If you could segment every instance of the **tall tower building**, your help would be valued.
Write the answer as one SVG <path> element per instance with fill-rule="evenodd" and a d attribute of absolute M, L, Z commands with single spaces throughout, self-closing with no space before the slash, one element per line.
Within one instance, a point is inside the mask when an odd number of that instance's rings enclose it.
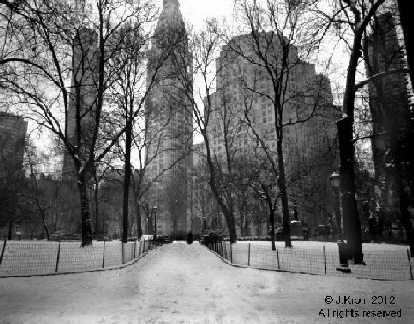
<path fill-rule="evenodd" d="M 147 199 L 150 208 L 157 207 L 156 218 L 158 234 L 169 235 L 182 235 L 191 229 L 191 217 L 190 192 L 192 157 L 191 151 L 193 138 L 192 129 L 192 108 L 191 101 L 188 96 L 192 94 L 192 75 L 191 54 L 189 50 L 186 29 L 179 7 L 179 0 L 163 0 L 163 9 L 158 21 L 152 42 L 152 46 L 148 64 L 148 84 L 154 81 L 154 85 L 146 103 L 146 122 L 147 132 L 146 136 L 147 158 L 146 181 L 151 184 Z"/>
<path fill-rule="evenodd" d="M 92 137 L 92 133 L 94 126 L 94 120 L 95 108 L 97 97 L 98 73 L 98 36 L 95 30 L 82 26 L 81 21 L 73 41 L 72 72 L 72 82 L 69 97 L 68 111 L 66 116 L 67 126 L 66 130 L 67 136 L 71 144 L 80 148 L 79 154 L 81 159 L 85 159 L 88 153 L 88 149 Z M 73 179 L 76 175 L 75 165 L 72 157 L 69 152 L 65 152 L 63 162 L 62 175 L 63 179 Z M 85 1 L 76 1 L 79 8 L 80 15 L 84 15 Z"/>
<path fill-rule="evenodd" d="M 329 176 L 336 167 L 334 143 L 336 136 L 335 122 L 339 117 L 339 111 L 333 107 L 333 97 L 329 79 L 325 76 L 317 73 L 314 65 L 299 59 L 297 47 L 290 45 L 288 62 L 289 72 L 286 83 L 283 84 L 283 123 L 291 125 L 283 127 L 283 150 L 288 191 L 291 207 L 296 204 L 300 219 L 313 226 L 326 223 L 333 208 L 332 199 L 326 199 L 333 194 L 328 181 Z M 220 161 L 226 157 L 224 136 L 227 132 L 230 156 L 254 157 L 259 144 L 254 134 L 244 121 L 246 112 L 255 131 L 264 141 L 270 152 L 276 156 L 277 140 L 274 105 L 271 99 L 274 95 L 272 80 L 266 70 L 261 65 L 250 34 L 236 36 L 225 46 L 216 62 L 217 72 L 217 91 L 211 97 L 212 106 L 209 127 L 210 143 L 215 157 Z M 279 37 L 275 37 L 275 32 L 262 32 L 259 37 L 262 37 L 268 49 L 267 56 L 275 60 L 280 59 L 282 50 Z M 239 55 L 234 49 L 242 51 L 243 55 Z"/>
<path fill-rule="evenodd" d="M 22 117 L 11 114 L 10 113 L 0 112 L 0 182 L 11 180 L 24 175 L 23 170 L 23 161 L 25 144 L 25 140 L 27 129 L 27 123 Z"/>
<path fill-rule="evenodd" d="M 378 185 L 377 192 L 380 196 L 380 204 L 383 209 L 379 210 L 381 217 L 385 217 L 387 221 L 395 221 L 399 212 L 399 177 L 403 186 L 410 193 L 408 205 L 414 210 L 414 183 L 413 178 L 414 172 L 412 143 L 414 131 L 413 126 L 413 110 L 408 99 L 407 77 L 402 72 L 385 74 L 369 83 L 368 87 L 370 111 L 372 116 L 374 136 L 371 141 L 372 145 L 375 176 Z M 369 77 L 385 72 L 402 70 L 406 65 L 402 49 L 404 44 L 401 35 L 399 37 L 398 26 L 396 20 L 391 12 L 384 12 L 378 16 L 372 33 L 368 39 L 366 44 L 369 56 L 366 66 L 367 73 Z M 400 170 L 400 177 L 392 170 L 391 165 Z"/>

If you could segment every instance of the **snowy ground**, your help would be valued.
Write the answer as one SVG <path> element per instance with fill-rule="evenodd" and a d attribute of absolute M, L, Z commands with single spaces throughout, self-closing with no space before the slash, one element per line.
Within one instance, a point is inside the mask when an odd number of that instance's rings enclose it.
<path fill-rule="evenodd" d="M 414 281 L 381 281 L 336 277 L 275 272 L 233 267 L 227 264 L 199 244 L 173 243 L 151 251 L 135 264 L 123 269 L 92 273 L 24 278 L 0 278 L 0 323 L 170 323 L 414 323 Z M 356 302 L 361 301 L 362 305 L 336 304 L 335 300 L 349 296 Z M 380 319 L 373 315 L 389 316 Z M 331 296 L 335 302 L 328 305 Z M 374 306 L 373 302 L 382 303 Z M 380 310 L 375 313 L 370 310 Z"/>
<path fill-rule="evenodd" d="M 405 251 L 410 248 L 408 245 L 398 244 L 376 243 L 363 243 L 362 246 L 363 252 L 377 251 L 381 251 L 385 252 L 390 251 Z M 293 248 L 304 249 L 322 249 L 323 245 L 328 250 L 338 251 L 338 244 L 335 242 L 311 241 L 292 241 Z M 267 246 L 271 247 L 271 241 L 239 241 L 238 244 L 247 244 L 249 243 L 262 246 Z M 275 241 L 276 247 L 281 248 L 285 246 L 284 241 Z"/>

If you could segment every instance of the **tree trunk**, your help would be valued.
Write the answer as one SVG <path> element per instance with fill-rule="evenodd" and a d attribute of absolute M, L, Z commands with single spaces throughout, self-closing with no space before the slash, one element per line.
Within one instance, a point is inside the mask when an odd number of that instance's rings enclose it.
<path fill-rule="evenodd" d="M 46 223 L 45 217 L 46 219 L 45 211 L 43 210 L 41 210 L 42 220 L 43 227 L 46 234 L 47 241 L 50 241 L 50 232 Z"/>
<path fill-rule="evenodd" d="M 345 117 L 337 122 L 340 158 L 339 173 L 341 177 L 342 203 L 343 216 L 344 236 L 347 241 L 349 254 L 350 258 L 354 259 L 355 263 L 359 264 L 363 263 L 361 227 L 355 196 L 356 191 L 355 184 L 354 157 L 353 132 L 353 122 L 350 117 Z"/>
<path fill-rule="evenodd" d="M 400 19 L 405 41 L 407 56 L 407 60 L 410 71 L 410 77 L 413 84 L 414 82 L 414 34 L 412 20 L 411 22 L 412 17 L 410 1 L 404 0 L 397 0 L 400 14 Z"/>
<path fill-rule="evenodd" d="M 99 214 L 98 197 L 98 185 L 97 181 L 95 181 L 95 185 L 96 185 L 94 192 L 95 210 L 95 235 L 98 235 L 99 231 Z"/>
<path fill-rule="evenodd" d="M 211 156 L 210 151 L 209 140 L 205 130 L 202 133 L 205 142 L 207 154 L 207 162 L 209 167 L 210 175 L 210 180 L 209 182 L 211 190 L 226 220 L 227 226 L 229 231 L 230 239 L 230 243 L 237 243 L 237 236 L 236 227 L 233 209 L 231 205 L 227 206 L 224 202 L 218 191 L 216 181 L 216 177 L 215 168 Z"/>
<path fill-rule="evenodd" d="M 225 214 L 226 223 L 227 223 L 229 231 L 230 239 L 230 243 L 236 243 L 237 241 L 237 234 L 235 224 L 234 215 L 230 212 L 228 212 L 227 215 Z"/>
<path fill-rule="evenodd" d="M 218 192 L 214 190 L 212 190 L 216 198 L 225 218 L 229 232 L 230 239 L 230 243 L 236 243 L 237 241 L 237 237 L 236 224 L 234 216 L 234 213 L 230 205 L 230 207 L 229 207 L 224 203 L 221 197 L 219 197 Z"/>
<path fill-rule="evenodd" d="M 266 216 L 266 237 L 268 237 L 268 233 L 269 233 L 271 229 L 270 222 L 270 218 L 269 220 Z"/>
<path fill-rule="evenodd" d="M 410 248 L 410 253 L 411 257 L 414 257 L 414 231 L 413 226 L 411 221 L 411 217 L 410 213 L 407 208 L 408 206 L 408 202 L 407 195 L 404 191 L 404 188 L 400 188 L 400 220 L 406 232 L 407 242 L 409 244 Z"/>
<path fill-rule="evenodd" d="M 350 57 L 348 65 L 346 84 L 344 95 L 342 111 L 342 119 L 337 122 L 338 135 L 340 159 L 339 173 L 341 177 L 341 188 L 343 192 L 342 199 L 344 234 L 348 245 L 349 257 L 354 259 L 355 263 L 363 263 L 362 245 L 362 241 L 360 223 L 355 196 L 355 181 L 354 160 L 355 154 L 353 140 L 353 129 L 355 105 L 355 77 L 358 64 L 358 60 L 362 52 L 362 41 L 363 33 L 371 17 L 367 16 L 362 23 L 358 21 Z M 384 0 L 380 1 L 376 4 L 379 6 Z"/>
<path fill-rule="evenodd" d="M 133 184 L 132 183 L 133 193 L 133 201 L 136 214 L 137 227 L 137 231 L 138 239 L 142 238 L 143 233 L 142 224 L 142 220 L 141 207 L 139 203 L 140 193 L 142 180 L 143 176 L 143 172 L 140 172 L 138 178 L 138 184 L 134 176 L 132 176 L 132 180 Z M 144 227 L 146 223 L 146 222 L 145 218 L 144 221 Z"/>
<path fill-rule="evenodd" d="M 412 83 L 414 83 L 414 35 L 413 24 L 411 20 L 410 2 L 406 0 L 398 0 L 398 6 L 400 14 L 400 19 L 405 41 L 407 57 L 408 66 L 410 70 L 410 78 Z M 414 232 L 413 227 L 411 221 L 411 217 L 410 213 L 407 208 L 409 207 L 409 202 L 408 198 L 402 187 L 402 192 L 400 195 L 401 221 L 406 231 L 407 239 L 410 246 L 411 252 L 411 256 L 414 256 Z M 409 135 L 408 143 L 412 142 L 413 137 L 414 139 L 413 131 L 413 123 L 411 123 L 411 135 Z M 414 158 L 411 152 L 410 167 L 412 171 L 414 163 Z M 414 194 L 411 190 L 411 195 Z"/>
<path fill-rule="evenodd" d="M 81 224 L 82 230 L 82 240 L 81 247 L 92 245 L 92 221 L 90 215 L 89 206 L 89 202 L 87 194 L 86 176 L 82 175 L 84 176 L 79 176 L 77 185 L 79 190 L 80 195 L 81 213 L 81 218 L 82 222 Z"/>
<path fill-rule="evenodd" d="M 8 235 L 8 240 L 12 240 L 12 236 L 13 220 L 13 215 L 12 215 L 9 220 Z"/>
<path fill-rule="evenodd" d="M 413 225 L 411 221 L 411 215 L 408 209 L 409 205 L 409 200 L 408 193 L 404 189 L 404 183 L 401 176 L 401 172 L 402 168 L 400 156 L 400 150 L 397 150 L 395 159 L 395 163 L 393 163 L 393 168 L 396 185 L 397 195 L 399 199 L 399 203 L 400 219 L 401 223 L 405 229 L 407 241 L 410 247 L 410 255 L 414 257 L 414 232 Z"/>
<path fill-rule="evenodd" d="M 128 205 L 129 199 L 130 186 L 131 168 L 131 156 L 132 134 L 132 119 L 128 118 L 127 121 L 125 136 L 126 136 L 125 159 L 124 181 L 123 192 L 123 206 L 122 219 L 123 221 L 122 240 L 123 243 L 127 243 L 128 231 L 128 215 L 129 203 Z"/>
<path fill-rule="evenodd" d="M 138 239 L 140 239 L 141 238 L 143 234 L 141 222 L 142 220 L 141 213 L 141 209 L 138 203 L 137 203 L 135 198 L 134 197 L 134 202 L 136 210 L 137 224 L 137 231 Z"/>
<path fill-rule="evenodd" d="M 272 250 L 274 251 L 276 250 L 275 241 L 275 212 L 273 208 L 271 206 L 270 209 L 270 215 L 271 233 Z"/>
<path fill-rule="evenodd" d="M 278 169 L 279 173 L 278 177 L 277 182 L 281 195 L 282 210 L 283 220 L 283 237 L 285 241 L 285 247 L 292 247 L 291 239 L 290 234 L 290 219 L 288 201 L 285 174 L 284 164 L 283 157 L 282 140 L 281 135 L 277 141 L 277 151 Z M 277 132 L 280 133 L 282 132 Z"/>

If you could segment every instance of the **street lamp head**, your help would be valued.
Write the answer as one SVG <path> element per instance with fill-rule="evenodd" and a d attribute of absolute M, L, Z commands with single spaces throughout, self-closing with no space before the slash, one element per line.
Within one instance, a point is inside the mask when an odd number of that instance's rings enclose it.
<path fill-rule="evenodd" d="M 334 190 L 334 191 L 338 191 L 340 189 L 341 185 L 341 177 L 339 173 L 335 172 L 333 172 L 331 176 L 329 178 L 331 185 Z"/>

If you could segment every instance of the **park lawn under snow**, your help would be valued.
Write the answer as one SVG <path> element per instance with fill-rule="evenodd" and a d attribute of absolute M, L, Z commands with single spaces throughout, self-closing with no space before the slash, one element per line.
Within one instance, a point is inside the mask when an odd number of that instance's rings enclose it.
<path fill-rule="evenodd" d="M 410 323 L 414 322 L 414 281 L 385 281 L 276 272 L 234 267 L 229 265 L 199 244 L 172 243 L 151 251 L 136 263 L 123 269 L 76 274 L 20 278 L 0 278 L 0 323 L 204 323 Z M 377 310 L 401 310 L 401 318 L 351 318 L 350 312 L 344 312 L 350 308 L 362 315 L 362 311 Z M 326 295 L 337 299 L 340 295 L 364 299 L 366 304 L 348 305 L 325 304 Z M 394 305 L 372 305 L 373 296 L 395 296 Z"/>
<path fill-rule="evenodd" d="M 410 248 L 408 245 L 398 244 L 374 243 L 362 243 L 363 252 L 374 251 L 392 252 L 393 251 L 405 251 Z M 327 250 L 338 250 L 338 244 L 335 242 L 311 241 L 297 241 L 293 240 L 292 243 L 293 248 L 304 249 L 317 249 L 321 250 L 324 245 Z M 262 246 L 267 246 L 271 247 L 271 241 L 239 241 L 238 244 L 249 244 L 249 243 Z M 277 248 L 282 248 L 286 245 L 284 241 L 276 241 L 275 243 Z"/>

